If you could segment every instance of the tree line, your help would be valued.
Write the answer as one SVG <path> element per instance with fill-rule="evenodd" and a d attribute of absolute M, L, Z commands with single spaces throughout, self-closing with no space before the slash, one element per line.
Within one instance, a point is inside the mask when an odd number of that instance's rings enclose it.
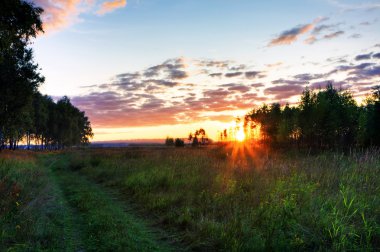
<path fill-rule="evenodd" d="M 25 140 L 29 149 L 32 141 L 40 148 L 58 149 L 70 146 L 88 143 L 93 134 L 90 123 L 84 112 L 73 106 L 68 98 L 64 97 L 55 103 L 49 96 L 43 95 L 38 91 L 38 87 L 44 82 L 44 77 L 40 74 L 38 64 L 33 61 L 33 51 L 30 47 L 31 41 L 39 33 L 43 32 L 41 17 L 43 10 L 24 0 L 1 0 L 0 5 L 0 150 L 5 148 L 16 149 L 20 141 Z"/>
<path fill-rule="evenodd" d="M 198 147 L 203 145 L 207 145 L 211 143 L 212 141 L 208 137 L 205 130 L 202 128 L 198 129 L 200 130 L 195 130 L 194 133 L 190 132 L 188 136 L 187 140 L 189 144 L 194 147 Z M 168 136 L 165 140 L 165 145 L 170 146 L 180 147 L 184 147 L 185 145 L 185 139 L 178 138 L 174 139 L 174 138 Z"/>
<path fill-rule="evenodd" d="M 297 106 L 291 106 L 287 104 L 283 107 L 278 103 L 274 103 L 270 105 L 265 104 L 260 107 L 254 109 L 245 115 L 244 122 L 244 130 L 247 136 L 259 138 L 260 141 L 276 146 L 292 146 L 323 149 L 339 148 L 344 147 L 357 147 L 380 146 L 380 86 L 374 87 L 371 95 L 366 98 L 364 105 L 358 106 L 350 92 L 337 89 L 333 87 L 332 83 L 328 83 L 325 89 L 317 91 L 307 89 L 303 91 L 300 102 Z M 254 136 L 258 129 L 260 131 L 259 135 Z M 226 129 L 221 136 L 227 135 Z"/>

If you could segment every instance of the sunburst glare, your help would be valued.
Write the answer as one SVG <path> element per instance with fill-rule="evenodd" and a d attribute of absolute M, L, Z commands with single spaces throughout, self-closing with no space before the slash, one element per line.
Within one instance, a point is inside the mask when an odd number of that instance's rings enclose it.
<path fill-rule="evenodd" d="M 245 134 L 243 129 L 241 128 L 236 134 L 236 140 L 240 142 L 243 142 L 245 139 Z"/>

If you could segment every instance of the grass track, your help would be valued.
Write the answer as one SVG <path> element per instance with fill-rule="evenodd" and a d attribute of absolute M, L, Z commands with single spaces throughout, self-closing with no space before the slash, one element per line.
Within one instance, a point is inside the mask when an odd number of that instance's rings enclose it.
<path fill-rule="evenodd" d="M 119 202 L 101 187 L 89 181 L 75 172 L 60 169 L 55 171 L 55 175 L 59 185 L 64 191 L 65 196 L 73 212 L 77 215 L 76 219 L 77 225 L 81 230 L 75 233 L 80 236 L 82 243 L 76 250 L 95 251 L 171 251 L 170 246 L 159 240 L 156 236 L 143 221 L 132 214 L 126 211 L 127 207 L 123 203 Z M 77 240 L 74 236 L 73 240 Z"/>
<path fill-rule="evenodd" d="M 380 249 L 380 189 L 379 185 L 380 171 L 380 150 L 370 150 L 347 155 L 331 152 L 320 153 L 316 155 L 305 155 L 301 153 L 272 153 L 270 157 L 258 154 L 245 159 L 245 155 L 231 155 L 228 149 L 144 149 L 76 150 L 55 154 L 32 155 L 27 159 L 8 158 L 0 155 L 0 195 L 5 196 L 0 199 L 0 251 L 179 251 L 170 241 L 180 240 L 183 250 L 214 251 L 376 251 Z M 163 227 L 166 232 L 158 232 Z M 168 237 L 167 233 L 176 234 Z"/>
<path fill-rule="evenodd" d="M 55 154 L 45 154 L 29 160 L 17 160 L 10 156 L 5 159 L 0 155 L 0 191 L 2 196 L 0 202 L 0 251 L 152 251 L 179 251 L 159 236 L 154 228 L 150 227 L 146 222 L 129 211 L 127 205 L 117 199 L 114 194 L 68 168 L 69 161 L 65 155 Z"/>

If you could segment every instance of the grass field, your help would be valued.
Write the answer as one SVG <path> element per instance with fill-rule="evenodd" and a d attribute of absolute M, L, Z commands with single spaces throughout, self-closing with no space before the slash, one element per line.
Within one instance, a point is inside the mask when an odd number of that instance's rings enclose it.
<path fill-rule="evenodd" d="M 40 154 L 26 153 L 0 154 L 0 193 L 3 197 L 0 204 L 0 250 L 21 251 L 29 250 L 104 251 L 166 251 L 195 250 L 199 251 L 222 250 L 226 251 L 301 250 L 380 250 L 380 154 L 378 150 L 357 151 L 344 154 L 335 152 L 311 153 L 270 151 L 257 148 L 215 146 L 207 148 L 139 148 L 75 150 L 58 153 Z"/>

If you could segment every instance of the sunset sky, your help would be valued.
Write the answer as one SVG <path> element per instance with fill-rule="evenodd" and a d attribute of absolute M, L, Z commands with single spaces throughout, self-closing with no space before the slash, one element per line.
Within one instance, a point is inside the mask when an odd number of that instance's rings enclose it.
<path fill-rule="evenodd" d="M 332 81 L 338 87 L 351 90 L 358 101 L 375 85 L 380 85 L 380 1 L 316 0 L 264 1 L 242 0 L 230 1 L 216 0 L 87 0 L 32 0 L 35 4 L 44 8 L 45 34 L 39 36 L 34 42 L 35 57 L 46 80 L 40 89 L 42 93 L 57 97 L 68 95 L 74 104 L 89 115 L 95 134 L 94 141 L 112 140 L 164 138 L 168 135 L 175 137 L 186 137 L 190 131 L 203 126 L 212 138 L 216 138 L 217 131 L 229 126 L 235 116 L 244 114 L 256 105 L 260 105 L 264 102 L 297 103 L 302 90 L 307 86 L 317 89 L 325 86 L 326 81 Z"/>

